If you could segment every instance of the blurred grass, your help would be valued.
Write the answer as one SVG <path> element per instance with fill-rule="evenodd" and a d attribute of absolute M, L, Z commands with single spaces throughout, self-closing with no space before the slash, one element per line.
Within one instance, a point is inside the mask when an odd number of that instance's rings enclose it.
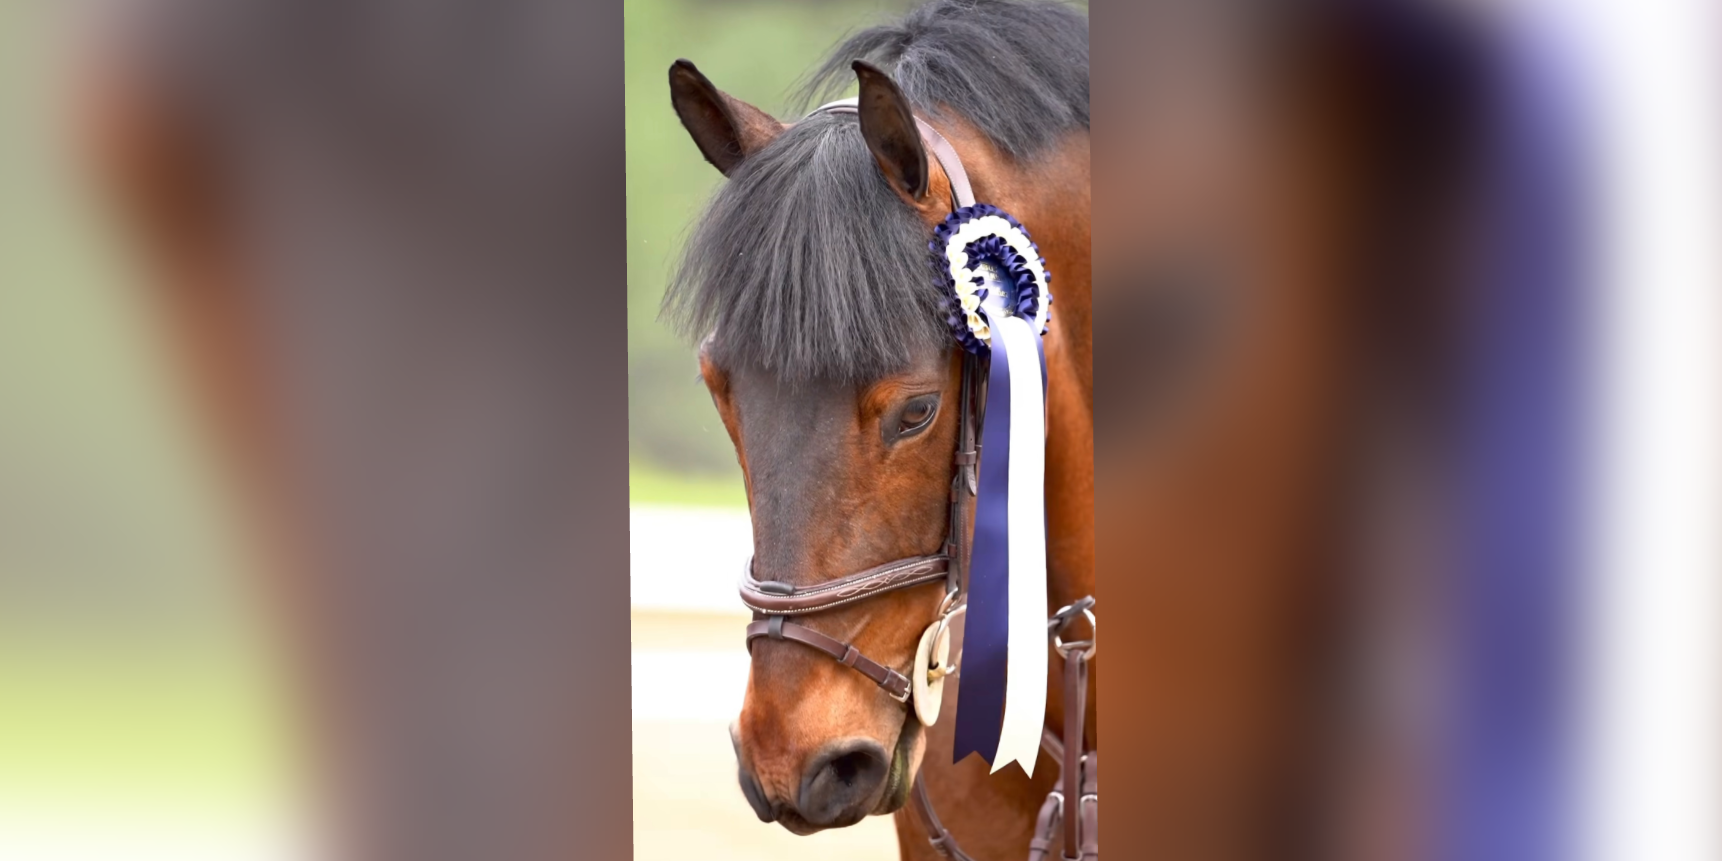
<path fill-rule="evenodd" d="M 120 656 L 104 650 L 16 640 L 0 644 L 0 799 L 44 801 L 133 798 L 153 804 L 172 799 L 218 805 L 263 805 L 284 800 L 285 786 L 278 711 L 266 676 L 246 657 L 210 653 L 195 656 L 178 653 Z"/>
<path fill-rule="evenodd" d="M 745 508 L 747 504 L 745 488 L 738 477 L 713 476 L 670 471 L 646 462 L 630 462 L 630 504 L 670 505 L 733 508 Z"/>

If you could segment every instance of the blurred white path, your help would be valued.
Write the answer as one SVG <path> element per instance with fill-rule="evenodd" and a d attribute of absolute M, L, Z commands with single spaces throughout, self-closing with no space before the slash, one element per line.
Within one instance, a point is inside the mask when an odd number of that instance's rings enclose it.
<path fill-rule="evenodd" d="M 631 604 L 634 608 L 664 611 L 738 613 L 741 607 L 735 586 L 752 546 L 750 519 L 746 509 L 675 507 L 671 506 L 633 506 L 630 511 Z"/>

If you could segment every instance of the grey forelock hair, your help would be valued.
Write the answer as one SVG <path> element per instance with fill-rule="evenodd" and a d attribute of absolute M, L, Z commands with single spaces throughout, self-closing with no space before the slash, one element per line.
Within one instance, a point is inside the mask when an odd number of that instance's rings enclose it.
<path fill-rule="evenodd" d="M 875 380 L 952 343 L 944 320 L 946 300 L 930 266 L 930 230 L 889 187 L 866 147 L 854 115 L 820 114 L 799 122 L 743 162 L 715 194 L 691 235 L 664 297 L 663 314 L 686 337 L 698 339 L 715 330 L 714 357 L 723 363 L 751 365 L 789 380 L 823 379 L 850 382 Z M 853 82 L 852 60 L 865 59 L 889 71 L 916 110 L 932 118 L 960 115 L 1013 160 L 1031 161 L 1068 133 L 1089 128 L 1087 16 L 1068 3 L 1001 0 L 934 0 L 895 22 L 862 30 L 844 40 L 808 75 L 797 96 L 801 109 Z"/>

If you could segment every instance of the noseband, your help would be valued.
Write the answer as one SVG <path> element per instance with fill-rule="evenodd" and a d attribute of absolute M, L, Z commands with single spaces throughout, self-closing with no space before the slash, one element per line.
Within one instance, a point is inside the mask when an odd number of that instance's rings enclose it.
<path fill-rule="evenodd" d="M 924 724 L 931 726 L 937 717 L 940 698 L 934 684 L 960 670 L 960 657 L 943 666 L 935 648 L 929 663 L 926 646 L 946 636 L 949 624 L 965 611 L 970 551 L 968 529 L 976 499 L 980 433 L 987 378 L 977 352 L 963 351 L 957 435 L 946 538 L 940 553 L 898 560 L 831 581 L 799 587 L 785 582 L 755 580 L 750 557 L 739 585 L 741 599 L 755 614 L 745 633 L 749 652 L 757 638 L 795 642 L 822 652 L 869 678 L 899 703 L 907 705 L 917 693 L 923 698 L 912 706 Z M 1069 861 L 1097 861 L 1097 751 L 1085 751 L 1083 739 L 1088 661 L 1095 652 L 1095 640 L 1065 643 L 1059 636 L 1079 614 L 1094 622 L 1091 597 L 1055 612 L 1048 625 L 1055 649 L 1065 661 L 1066 721 L 1062 740 L 1049 729 L 1042 732 L 1042 749 L 1061 765 L 1061 781 L 1040 809 L 1029 861 L 1047 859 L 1059 832 L 1063 833 L 1061 857 Z M 894 591 L 942 581 L 946 592 L 909 675 L 865 656 L 855 646 L 793 621 L 797 617 L 835 610 Z M 969 181 L 955 149 L 931 124 L 915 116 L 923 142 L 948 176 L 955 210 L 976 203 Z M 937 818 L 919 773 L 910 796 L 936 850 L 954 861 L 972 861 Z M 812 113 L 858 113 L 854 98 L 830 103 Z"/>

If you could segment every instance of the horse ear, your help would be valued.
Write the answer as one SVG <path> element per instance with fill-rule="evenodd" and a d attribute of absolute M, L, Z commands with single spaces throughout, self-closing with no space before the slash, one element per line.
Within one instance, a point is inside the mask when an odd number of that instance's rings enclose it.
<path fill-rule="evenodd" d="M 919 205 L 926 197 L 929 186 L 928 160 L 914 115 L 907 100 L 894 82 L 886 73 L 863 61 L 855 60 L 851 66 L 859 78 L 858 113 L 862 134 L 882 172 L 895 190 L 913 205 Z"/>
<path fill-rule="evenodd" d="M 673 108 L 706 159 L 727 177 L 748 156 L 762 148 L 784 130 L 785 126 L 761 110 L 721 92 L 689 61 L 680 58 L 670 68 L 669 79 Z"/>

